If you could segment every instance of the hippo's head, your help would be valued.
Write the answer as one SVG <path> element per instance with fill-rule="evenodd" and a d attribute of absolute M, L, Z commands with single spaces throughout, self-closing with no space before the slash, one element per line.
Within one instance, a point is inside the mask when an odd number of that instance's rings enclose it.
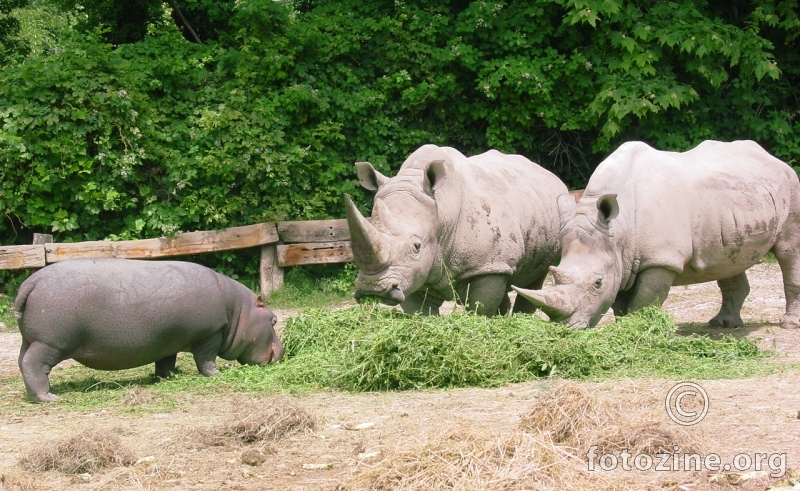
<path fill-rule="evenodd" d="M 371 220 L 366 219 L 358 210 L 348 195 L 344 197 L 354 259 L 359 269 L 355 282 L 357 299 L 374 295 L 390 305 L 399 304 L 424 285 L 437 259 L 441 255 L 438 241 L 439 223 L 434 193 L 445 181 L 445 161 L 447 157 L 440 148 L 432 146 L 425 146 L 410 156 L 396 177 L 390 179 L 376 171 L 370 163 L 362 162 L 356 164 L 362 186 L 367 189 L 377 191 Z"/>
<path fill-rule="evenodd" d="M 236 359 L 240 364 L 263 365 L 280 361 L 283 355 L 283 349 L 282 344 L 274 329 L 277 322 L 277 317 L 259 296 L 254 298 L 250 305 L 243 305 L 231 346 L 218 356 L 227 359 Z"/>
<path fill-rule="evenodd" d="M 614 301 L 622 280 L 620 251 L 616 247 L 612 224 L 619 211 L 616 195 L 608 194 L 596 199 L 582 200 L 576 211 L 575 202 L 569 197 L 563 197 L 558 200 L 562 223 L 561 239 L 562 245 L 562 257 L 558 267 L 550 266 L 555 286 L 541 290 L 526 290 L 513 287 L 518 293 L 538 307 L 549 316 L 551 320 L 561 322 L 572 328 L 589 328 L 595 326 Z"/>

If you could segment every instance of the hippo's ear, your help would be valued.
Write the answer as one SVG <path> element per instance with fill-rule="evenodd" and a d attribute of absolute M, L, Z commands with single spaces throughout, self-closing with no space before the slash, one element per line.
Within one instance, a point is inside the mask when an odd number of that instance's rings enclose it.
<path fill-rule="evenodd" d="M 261 296 L 257 296 L 256 299 L 256 307 L 259 308 L 264 308 L 266 307 L 266 303 L 264 301 Z"/>
<path fill-rule="evenodd" d="M 446 169 L 444 160 L 435 160 L 430 162 L 425 170 L 425 176 L 423 184 L 423 189 L 428 195 L 433 195 L 436 190 L 444 184 L 446 177 Z"/>
<path fill-rule="evenodd" d="M 366 190 L 376 191 L 391 179 L 374 169 L 371 163 L 367 162 L 359 162 L 354 165 L 357 167 L 357 174 L 361 184 Z"/>
<path fill-rule="evenodd" d="M 603 223 L 607 224 L 617 216 L 619 212 L 619 206 L 616 194 L 607 194 L 600 197 L 597 201 L 598 217 Z"/>

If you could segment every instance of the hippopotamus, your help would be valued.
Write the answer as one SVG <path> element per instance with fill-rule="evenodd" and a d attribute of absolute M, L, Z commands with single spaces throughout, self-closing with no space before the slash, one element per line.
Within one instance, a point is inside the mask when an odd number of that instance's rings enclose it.
<path fill-rule="evenodd" d="M 533 288 L 540 288 L 550 266 L 558 259 L 560 248 L 558 239 L 559 221 L 557 202 L 559 196 L 569 196 L 566 186 L 552 173 L 520 155 L 509 155 L 493 150 L 468 158 L 455 149 L 428 144 L 421 147 L 410 155 L 393 178 L 385 177 L 366 161 L 355 164 L 362 187 L 376 192 L 371 219 L 365 219 L 348 195 L 344 197 L 355 265 L 359 268 L 355 282 L 357 299 L 374 296 L 391 305 L 400 305 L 405 312 L 436 316 L 443 301 L 456 299 L 481 315 L 508 313 L 511 307 L 508 294 L 511 283 Z M 535 308 L 522 298 L 514 304 L 514 312 L 529 312 Z"/>
<path fill-rule="evenodd" d="M 594 327 L 610 305 L 617 316 L 651 305 L 662 305 L 672 285 L 685 285 L 716 280 L 722 295 L 721 309 L 708 323 L 713 327 L 738 327 L 744 325 L 739 312 L 750 289 L 745 271 L 771 250 L 782 269 L 787 311 L 780 324 L 783 328 L 796 328 L 800 323 L 800 188 L 796 171 L 752 141 L 706 141 L 685 152 L 659 151 L 642 142 L 629 142 L 622 145 L 599 165 L 593 173 L 579 202 L 559 199 L 563 219 L 561 237 L 562 255 L 558 266 L 551 268 L 555 285 L 536 292 L 516 287 L 517 292 L 541 308 L 551 319 L 576 328 Z"/>
<path fill-rule="evenodd" d="M 47 402 L 57 398 L 51 391 L 48 376 L 53 366 L 66 359 L 73 359 L 88 367 L 103 370 L 119 370 L 137 367 L 154 362 L 156 376 L 164 378 L 174 372 L 178 352 L 187 351 L 192 353 L 199 372 L 205 376 L 219 375 L 215 362 L 217 356 L 245 364 L 262 365 L 280 360 L 284 349 L 274 330 L 277 318 L 261 299 L 241 283 L 198 264 L 176 261 L 151 261 L 120 259 L 75 259 L 52 264 L 34 273 L 21 284 L 15 302 L 15 310 L 23 340 L 20 351 L 19 364 L 28 396 L 32 401 Z"/>

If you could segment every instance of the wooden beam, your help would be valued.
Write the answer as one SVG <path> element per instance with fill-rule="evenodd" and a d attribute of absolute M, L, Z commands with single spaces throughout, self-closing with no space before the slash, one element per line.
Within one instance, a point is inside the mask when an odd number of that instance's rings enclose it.
<path fill-rule="evenodd" d="M 275 222 L 269 222 L 252 225 L 228 228 L 218 231 L 205 231 L 181 233 L 171 237 L 116 242 L 110 241 L 101 241 L 70 243 L 54 243 L 45 245 L 46 259 L 49 263 L 78 258 L 152 258 L 193 254 L 252 247 L 278 242 L 278 236 Z"/>
<path fill-rule="evenodd" d="M 350 240 L 350 235 L 346 219 L 335 219 L 331 220 L 295 221 L 277 222 L 278 234 L 282 242 L 287 243 L 322 242 L 345 241 Z"/>
<path fill-rule="evenodd" d="M 40 268 L 46 266 L 44 245 L 40 245 L 0 246 L 0 269 Z"/>
<path fill-rule="evenodd" d="M 284 282 L 284 270 L 279 266 L 278 261 L 277 245 L 272 244 L 261 246 L 261 252 L 259 272 L 259 276 L 261 292 L 265 299 L 268 299 L 271 293 L 282 286 Z"/>
<path fill-rule="evenodd" d="M 283 267 L 310 264 L 327 264 L 347 262 L 351 262 L 353 258 L 350 241 L 336 241 L 338 242 L 310 243 L 279 245 L 277 246 L 278 266 Z"/>

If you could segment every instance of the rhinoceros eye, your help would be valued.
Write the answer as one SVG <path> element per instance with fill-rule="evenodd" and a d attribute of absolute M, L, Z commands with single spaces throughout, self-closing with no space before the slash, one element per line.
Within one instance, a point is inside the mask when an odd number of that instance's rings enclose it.
<path fill-rule="evenodd" d="M 594 282 L 594 287 L 599 289 L 602 285 L 602 279 L 599 279 Z"/>
<path fill-rule="evenodd" d="M 416 253 L 420 252 L 421 248 L 421 243 L 417 242 L 416 241 L 413 245 L 414 249 Z"/>

